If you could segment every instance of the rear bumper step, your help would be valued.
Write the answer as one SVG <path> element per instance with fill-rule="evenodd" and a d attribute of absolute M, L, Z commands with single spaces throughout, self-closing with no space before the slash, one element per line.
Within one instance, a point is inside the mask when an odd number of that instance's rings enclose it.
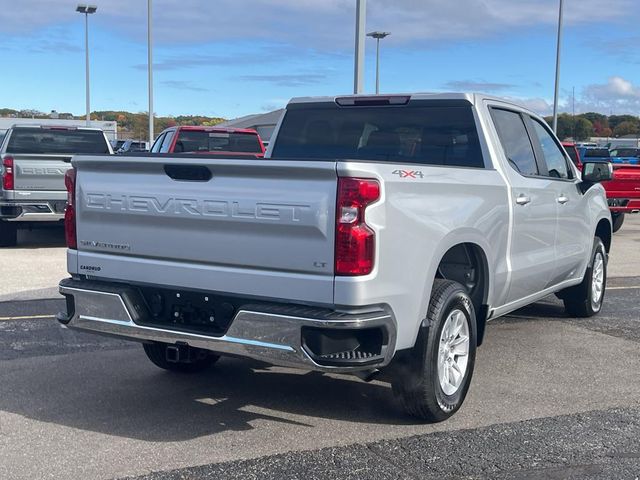
<path fill-rule="evenodd" d="M 60 293 L 67 298 L 67 312 L 58 314 L 58 320 L 69 328 L 144 342 L 161 342 L 173 345 L 187 345 L 222 354 L 246 357 L 277 365 L 324 371 L 347 372 L 372 369 L 387 365 L 393 357 L 396 338 L 396 325 L 392 313 L 381 307 L 373 307 L 365 312 L 347 313 L 318 308 L 276 304 L 246 304 L 237 309 L 226 332 L 219 336 L 198 332 L 181 331 L 148 323 L 149 310 L 138 288 L 121 284 L 65 279 L 60 284 Z"/>

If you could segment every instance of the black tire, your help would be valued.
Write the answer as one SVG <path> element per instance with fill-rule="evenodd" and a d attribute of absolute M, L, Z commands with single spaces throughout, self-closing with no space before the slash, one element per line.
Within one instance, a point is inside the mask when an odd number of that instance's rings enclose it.
<path fill-rule="evenodd" d="M 602 241 L 599 237 L 595 237 L 589 264 L 586 270 L 583 280 L 579 285 L 564 290 L 557 295 L 563 300 L 566 313 L 575 317 L 590 317 L 600 312 L 603 302 L 606 290 L 607 272 L 607 257 L 606 250 Z M 602 261 L 602 289 L 597 301 L 594 300 L 593 290 L 594 264 L 599 256 Z"/>
<path fill-rule="evenodd" d="M 433 286 L 426 319 L 423 323 L 416 344 L 411 353 L 396 372 L 392 381 L 393 390 L 407 414 L 432 422 L 440 422 L 452 416 L 462 405 L 469 388 L 474 368 L 477 336 L 475 311 L 471 300 L 465 288 L 459 283 L 447 280 L 436 279 Z M 438 371 L 438 358 L 441 353 L 442 332 L 448 317 L 457 310 L 462 313 L 467 326 L 469 343 L 466 368 L 461 381 L 455 392 L 448 394 L 443 390 Z"/>
<path fill-rule="evenodd" d="M 612 230 L 614 233 L 618 231 L 622 226 L 624 222 L 625 217 L 625 213 L 612 213 Z"/>
<path fill-rule="evenodd" d="M 17 224 L 15 223 L 4 221 L 0 221 L 0 247 L 13 247 L 17 245 Z"/>
<path fill-rule="evenodd" d="M 211 367 L 214 363 L 218 361 L 220 357 L 206 350 L 189 347 L 189 362 L 171 362 L 167 360 L 167 348 L 171 345 L 163 343 L 145 343 L 143 346 L 145 352 L 150 361 L 158 367 L 169 371 L 183 373 L 195 373 L 203 371 Z"/>

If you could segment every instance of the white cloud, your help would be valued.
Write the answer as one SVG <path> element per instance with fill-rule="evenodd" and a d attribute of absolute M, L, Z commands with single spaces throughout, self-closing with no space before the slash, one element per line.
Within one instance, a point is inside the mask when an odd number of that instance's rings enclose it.
<path fill-rule="evenodd" d="M 520 105 L 540 115 L 544 116 L 552 114 L 553 108 L 553 104 L 545 99 L 541 98 L 511 98 L 511 100 Z"/>
<path fill-rule="evenodd" d="M 640 84 L 636 84 L 620 76 L 612 76 L 604 83 L 587 85 L 575 98 L 575 113 L 597 112 L 607 115 L 614 114 L 618 115 L 625 114 L 640 115 Z M 515 98 L 510 99 L 541 115 L 551 115 L 553 110 L 553 101 L 542 98 Z M 559 112 L 571 113 L 573 108 L 571 92 L 565 92 L 559 102 Z"/>
<path fill-rule="evenodd" d="M 606 84 L 600 84 L 590 85 L 585 88 L 584 96 L 599 101 L 620 101 L 640 99 L 640 87 L 633 85 L 630 81 L 618 76 L 614 76 L 609 78 Z"/>
<path fill-rule="evenodd" d="M 446 83 L 444 86 L 448 89 L 459 91 L 488 92 L 498 92 L 508 90 L 513 88 L 517 85 L 497 82 L 466 80 L 454 80 Z"/>
<path fill-rule="evenodd" d="M 586 86 L 582 93 L 581 100 L 576 104 L 576 108 L 580 111 L 600 111 L 604 113 L 617 113 L 640 114 L 640 85 L 636 85 L 624 78 L 619 76 L 614 76 L 609 78 L 607 82 L 603 84 L 594 84 Z"/>
<path fill-rule="evenodd" d="M 219 40 L 268 40 L 327 50 L 352 48 L 355 0 L 182 0 L 178 2 L 170 0 L 154 0 L 154 24 L 157 42 L 166 44 L 177 43 L 199 44 Z M 368 0 L 368 29 L 382 28 L 393 32 L 390 42 L 398 43 L 476 38 L 506 33 L 510 29 L 531 26 L 548 26 L 557 23 L 557 0 L 459 0 L 452 2 L 437 0 Z M 59 23 L 80 22 L 79 15 L 74 11 L 78 0 L 22 0 L 18 1 L 0 0 L 0 32 L 28 34 Z M 114 29 L 129 37 L 142 41 L 146 33 L 146 1 L 114 0 L 98 2 L 98 12 L 90 20 L 103 28 Z M 637 17 L 640 12 L 638 2 L 634 0 L 609 0 L 603 9 L 600 0 L 575 0 L 567 2 L 566 17 L 567 24 L 600 23 L 605 20 Z"/>

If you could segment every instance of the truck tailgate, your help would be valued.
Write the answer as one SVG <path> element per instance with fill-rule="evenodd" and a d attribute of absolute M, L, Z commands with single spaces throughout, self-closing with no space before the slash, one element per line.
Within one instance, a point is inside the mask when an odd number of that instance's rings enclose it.
<path fill-rule="evenodd" d="M 337 180 L 335 162 L 210 159 L 196 157 L 186 158 L 158 157 L 121 157 L 105 159 L 98 157 L 76 157 L 73 162 L 77 169 L 76 193 L 77 203 L 78 273 L 89 273 L 93 276 L 240 294 L 273 297 L 277 293 L 294 291 L 294 299 L 330 304 L 333 300 L 334 228 Z"/>
<path fill-rule="evenodd" d="M 66 172 L 71 166 L 71 155 L 21 154 L 12 154 L 14 161 L 14 189 L 26 191 L 65 191 L 64 176 Z"/>
<path fill-rule="evenodd" d="M 635 165 L 618 164 L 613 165 L 614 171 L 612 180 L 608 182 L 603 182 L 604 185 L 609 197 L 614 196 L 623 196 L 640 197 L 640 165 Z"/>

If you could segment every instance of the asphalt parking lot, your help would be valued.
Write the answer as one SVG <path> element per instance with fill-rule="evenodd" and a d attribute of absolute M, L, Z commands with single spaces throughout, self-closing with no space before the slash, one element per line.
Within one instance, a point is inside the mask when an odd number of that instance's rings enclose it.
<path fill-rule="evenodd" d="M 462 409 L 449 421 L 433 425 L 420 424 L 403 414 L 386 383 L 366 383 L 351 377 L 310 373 L 226 358 L 204 375 L 178 376 L 153 367 L 138 345 L 63 330 L 51 316 L 64 306 L 54 286 L 65 274 L 64 240 L 60 228 L 23 233 L 18 248 L 0 251 L 0 479 L 56 478 L 70 479 L 139 477 L 156 479 L 191 478 L 339 478 L 343 479 L 450 478 L 542 479 L 547 478 L 640 478 L 640 217 L 629 218 L 614 240 L 609 267 L 609 286 L 602 314 L 589 320 L 567 318 L 555 296 L 489 324 L 485 345 L 480 348 L 470 395 Z"/>

